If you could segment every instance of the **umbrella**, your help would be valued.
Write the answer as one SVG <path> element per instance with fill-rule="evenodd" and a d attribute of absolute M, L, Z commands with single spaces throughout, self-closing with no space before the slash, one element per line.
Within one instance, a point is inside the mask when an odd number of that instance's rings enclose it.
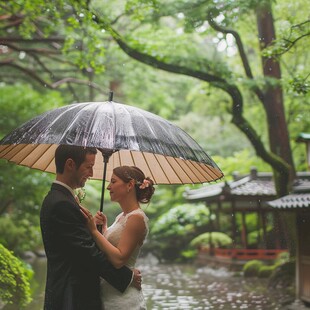
<path fill-rule="evenodd" d="M 223 177 L 223 173 L 207 153 L 199 146 L 197 142 L 184 131 L 170 122 L 154 114 L 144 110 L 112 101 L 112 95 L 109 101 L 104 102 L 88 102 L 72 104 L 48 111 L 30 120 L 11 132 L 0 141 L 0 157 L 14 163 L 43 171 L 55 173 L 54 153 L 58 145 L 65 144 L 86 147 L 95 147 L 99 150 L 94 167 L 94 179 L 103 179 L 100 210 L 102 211 L 104 196 L 105 180 L 110 178 L 115 167 L 122 165 L 134 165 L 140 168 L 147 175 L 153 179 L 155 184 L 191 184 L 215 181 Z"/>

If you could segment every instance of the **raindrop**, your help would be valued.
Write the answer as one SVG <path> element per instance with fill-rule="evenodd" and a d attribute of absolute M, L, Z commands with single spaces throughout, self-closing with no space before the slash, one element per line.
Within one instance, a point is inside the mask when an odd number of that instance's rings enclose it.
<path fill-rule="evenodd" d="M 24 59 L 26 57 L 26 53 L 23 51 L 22 50 L 19 54 L 19 59 Z"/>

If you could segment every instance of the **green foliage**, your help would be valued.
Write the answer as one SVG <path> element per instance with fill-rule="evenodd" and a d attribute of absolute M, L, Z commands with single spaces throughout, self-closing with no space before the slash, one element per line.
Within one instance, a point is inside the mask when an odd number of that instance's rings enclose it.
<path fill-rule="evenodd" d="M 265 80 L 262 75 L 259 45 L 255 20 L 255 10 L 257 6 L 272 3 L 275 23 L 280 43 L 287 38 L 297 39 L 304 29 L 295 27 L 305 19 L 304 1 L 298 0 L 293 2 L 283 1 L 240 0 L 236 1 L 174 0 L 165 1 L 155 0 L 80 1 L 66 0 L 49 1 L 35 0 L 5 1 L 0 8 L 0 15 L 26 16 L 18 26 L 9 28 L 5 18 L 0 31 L 3 37 L 37 38 L 36 31 L 40 31 L 43 37 L 61 37 L 66 43 L 56 43 L 63 53 L 40 57 L 40 61 L 49 69 L 45 76 L 52 83 L 62 78 L 61 72 L 65 72 L 64 77 L 86 77 L 107 90 L 117 84 L 115 96 L 121 102 L 138 106 L 172 120 L 192 135 L 210 154 L 229 179 L 232 172 L 247 173 L 253 165 L 260 171 L 271 171 L 270 167 L 261 161 L 255 154 L 249 141 L 230 124 L 231 98 L 225 91 L 213 87 L 198 78 L 178 75 L 164 72 L 131 59 L 121 51 L 92 13 L 96 14 L 104 22 L 111 23 L 130 45 L 158 59 L 226 77 L 229 82 L 237 85 L 242 92 L 245 114 L 261 137 L 264 144 L 268 145 L 267 133 L 269 125 L 264 123 L 265 111 L 252 91 L 257 87 L 264 88 L 267 82 L 273 84 L 275 80 Z M 305 145 L 295 144 L 294 139 L 300 131 L 310 132 L 307 54 L 307 36 L 292 46 L 289 53 L 284 53 L 280 58 L 283 64 L 281 81 L 284 91 L 285 105 L 295 163 L 298 170 L 306 170 Z M 25 217 L 36 226 L 38 221 L 37 213 L 42 199 L 49 185 L 50 176 L 21 167 L 15 167 L 0 160 L 0 190 L 1 208 L 9 209 L 20 218 Z M 64 104 L 59 94 L 44 88 L 35 93 L 32 88 L 17 84 L 15 79 L 25 76 L 10 66 L 8 72 L 14 86 L 7 88 L 3 82 L 0 86 L 0 107 L 2 112 L 0 120 L 0 137 L 26 120 L 46 110 Z M 183 201 L 182 194 L 183 186 L 159 186 L 151 203 L 146 209 L 151 221 Z M 250 78 L 244 74 L 241 59 L 236 47 L 236 42 L 230 34 L 224 34 L 211 28 L 205 19 L 210 8 L 215 21 L 222 26 L 235 30 L 240 34 L 254 77 Z M 22 59 L 23 52 L 9 48 L 10 54 L 1 49 L 0 60 L 14 59 L 15 63 L 38 72 L 44 71 L 44 66 L 34 66 L 35 61 L 30 52 Z M 68 96 L 66 103 L 82 98 L 102 100 L 102 93 L 97 93 L 91 98 L 91 93 L 80 87 L 71 92 L 74 83 L 68 83 L 68 88 L 61 86 L 60 91 Z M 97 210 L 101 191 L 99 185 L 86 197 L 85 204 L 93 210 Z M 120 210 L 107 202 L 106 207 L 112 217 Z M 51 46 L 28 43 L 25 47 L 43 49 Z M 27 82 L 36 84 L 27 74 Z M 290 29 L 294 31 L 293 36 L 289 37 Z M 105 75 L 97 74 L 105 69 Z M 58 60 L 51 65 L 52 59 Z"/>
<path fill-rule="evenodd" d="M 157 73 L 159 72 L 153 68 L 147 67 L 135 62 L 126 60 L 125 64 L 122 67 L 122 89 L 127 99 L 127 103 L 134 106 L 138 106 L 141 108 L 161 116 L 172 121 L 176 121 L 183 115 L 193 108 L 192 107 L 190 100 L 185 100 L 188 93 L 195 85 L 196 81 L 183 77 L 177 79 L 173 76 L 164 72 Z M 141 76 L 146 76 L 143 79 L 137 78 Z M 116 79 L 120 79 L 119 75 Z"/>
<path fill-rule="evenodd" d="M 253 248 L 261 246 L 258 244 L 259 236 L 263 236 L 264 233 L 262 228 L 259 230 L 256 229 L 248 233 L 248 242 L 249 246 Z M 267 234 L 266 239 L 267 243 L 269 238 L 270 240 L 270 234 L 274 240 L 274 236 L 272 236 L 273 228 L 273 226 L 269 225 L 266 228 L 266 232 Z M 257 217 L 255 214 L 253 217 L 253 221 L 254 220 L 255 216 L 257 221 Z M 262 242 L 262 237 L 260 241 Z"/>
<path fill-rule="evenodd" d="M 277 267 L 278 267 L 277 265 L 273 265 L 269 266 L 268 265 L 264 265 L 259 268 L 258 275 L 256 275 L 260 278 L 269 278 Z"/>
<path fill-rule="evenodd" d="M 258 260 L 250 260 L 252 261 L 248 261 L 243 267 L 243 272 L 245 277 L 254 277 L 258 276 L 260 268 L 263 266 L 263 262 Z"/>
<path fill-rule="evenodd" d="M 298 76 L 296 76 L 290 81 L 290 85 L 291 85 L 293 90 L 298 94 L 305 95 L 309 92 L 310 88 L 309 82 L 307 82 L 306 78 Z"/>
<path fill-rule="evenodd" d="M 182 257 L 181 252 L 187 249 L 189 242 L 197 235 L 204 232 L 209 221 L 209 210 L 202 204 L 183 204 L 172 208 L 153 221 L 150 231 L 149 240 L 147 246 L 160 260 L 171 260 L 182 261 Z"/>
<path fill-rule="evenodd" d="M 197 250 L 193 249 L 188 249 L 180 252 L 182 253 L 180 254 L 182 258 L 182 260 L 186 261 L 190 261 L 194 259 L 197 256 L 198 252 Z"/>
<path fill-rule="evenodd" d="M 269 281 L 268 285 L 273 288 L 278 287 L 284 288 L 285 290 L 290 289 L 290 288 L 294 283 L 295 278 L 296 274 L 296 262 L 294 261 L 290 261 L 283 264 L 279 265 L 278 266 L 272 274 L 269 279 Z"/>
<path fill-rule="evenodd" d="M 38 248 L 41 244 L 41 234 L 39 226 L 33 226 L 30 221 L 26 218 L 17 220 L 12 216 L 2 216 L 0 219 L 0 243 L 15 253 L 20 256 L 24 252 L 28 250 L 32 250 Z M 39 218 L 38 214 L 33 216 Z"/>
<path fill-rule="evenodd" d="M 152 230 L 152 234 L 159 237 L 184 236 L 191 233 L 195 232 L 198 228 L 206 225 L 209 221 L 209 211 L 204 204 L 184 204 L 172 208 L 164 214 L 157 219 L 153 226 Z"/>
<path fill-rule="evenodd" d="M 290 280 L 292 284 L 293 280 L 292 278 L 294 275 L 294 271 L 292 274 L 292 264 L 288 260 L 288 253 L 283 253 L 274 261 L 273 261 L 271 265 L 266 263 L 258 260 L 252 260 L 247 262 L 243 267 L 243 272 L 245 277 L 249 277 L 268 278 L 271 285 L 276 284 L 277 286 L 280 282 L 287 281 L 287 285 Z M 281 271 L 283 273 L 281 276 Z"/>
<path fill-rule="evenodd" d="M 250 149 L 243 149 L 242 151 L 236 152 L 231 156 L 225 158 L 215 155 L 212 157 L 218 165 L 225 173 L 228 179 L 236 172 L 240 173 L 241 175 L 248 174 L 252 167 L 256 167 L 257 171 L 264 172 L 271 172 L 270 167 L 260 159 L 257 156 L 253 155 Z"/>
<path fill-rule="evenodd" d="M 1 111 L 0 126 L 0 139 L 18 126 L 36 116 L 46 111 L 63 105 L 63 102 L 58 92 L 51 92 L 41 93 L 32 89 L 30 85 L 17 84 L 13 86 L 7 86 L 2 84 L 0 87 L 0 107 Z"/>
<path fill-rule="evenodd" d="M 105 35 L 100 26 L 93 22 L 93 14 L 87 9 L 83 8 L 83 5 L 76 3 L 73 10 L 68 16 L 65 21 L 66 25 L 65 29 L 66 35 L 66 40 L 63 49 L 63 51 L 68 58 L 81 70 L 85 69 L 93 71 L 97 74 L 101 74 L 105 69 L 104 61 L 105 57 L 105 52 L 104 39 Z M 74 15 L 74 9 L 76 13 Z"/>
<path fill-rule="evenodd" d="M 292 24 L 293 20 L 281 21 L 280 35 L 280 39 L 274 40 L 273 44 L 267 48 L 263 52 L 264 57 L 271 57 L 278 58 L 282 55 L 288 52 L 297 45 L 302 43 L 301 39 L 306 38 L 309 34 L 309 25 L 310 21 L 307 20 L 298 24 Z"/>
<path fill-rule="evenodd" d="M 6 6 L 12 13 L 12 15 L 18 15 L 22 11 L 25 15 L 25 20 L 19 27 L 19 31 L 23 38 L 30 38 L 37 31 L 37 27 L 36 22 L 38 16 L 44 16 L 44 18 L 41 18 L 41 25 L 43 28 L 43 32 L 46 36 L 54 31 L 59 25 L 60 20 L 60 16 L 59 11 L 55 9 L 57 5 L 63 6 L 65 1 L 59 0 L 55 1 L 35 0 L 21 0 L 17 1 L 7 1 Z M 58 23 L 55 22 L 58 20 Z"/>
<path fill-rule="evenodd" d="M 142 206 L 143 209 L 146 213 L 150 220 L 150 227 L 152 233 L 153 228 L 159 218 L 171 209 L 184 203 L 183 193 L 184 191 L 184 186 L 174 185 L 161 185 L 156 187 L 156 189 L 151 201 L 150 204 Z"/>
<path fill-rule="evenodd" d="M 5 303 L 18 305 L 19 309 L 23 309 L 25 306 L 31 302 L 31 298 L 30 281 L 33 274 L 32 270 L 16 257 L 1 244 L 0 245 L 0 300 Z"/>
<path fill-rule="evenodd" d="M 212 242 L 212 246 L 216 247 L 220 247 L 224 248 L 228 247 L 232 244 L 232 240 L 227 234 L 220 232 L 206 232 L 196 237 L 190 242 L 190 246 L 200 248 L 198 247 L 205 246 L 209 246 L 210 244 L 210 238 Z"/>
<path fill-rule="evenodd" d="M 290 261 L 290 256 L 289 252 L 283 252 L 279 254 L 276 260 L 276 264 L 279 265 L 285 264 L 286 263 Z"/>
<path fill-rule="evenodd" d="M 229 173 L 229 168 L 233 161 L 238 164 L 232 166 L 232 168 L 240 167 L 241 157 L 245 157 L 251 161 L 248 166 L 246 162 L 245 167 L 250 167 L 250 163 L 261 162 L 258 158 L 254 156 L 253 152 L 250 148 L 250 144 L 240 133 L 235 127 L 230 124 L 223 125 L 227 119 L 223 116 L 214 116 L 210 112 L 208 116 L 194 112 L 190 112 L 180 117 L 176 124 L 191 135 L 202 147 L 205 150 L 212 156 L 216 162 L 225 163 L 223 168 L 221 164 L 220 167 L 225 169 L 225 174 Z M 226 164 L 226 159 L 229 162 Z M 241 148 L 244 151 L 240 151 Z"/>
<path fill-rule="evenodd" d="M 135 20 L 142 21 L 149 12 L 153 12 L 157 5 L 157 0 L 127 0 L 125 6 L 126 12 L 132 14 L 132 18 Z"/>
<path fill-rule="evenodd" d="M 1 159 L 0 164 L 1 173 L 0 178 L 0 196 L 1 202 L 0 214 L 2 214 L 10 209 L 10 212 L 15 214 L 19 218 L 24 218 L 28 216 L 36 215 L 36 217 L 32 219 L 34 220 L 38 218 L 38 212 L 42 202 L 43 198 L 49 189 L 53 175 L 40 172 L 23 167 L 8 163 Z M 32 221 L 33 223 L 37 223 L 37 221 Z"/>
<path fill-rule="evenodd" d="M 0 207 L 0 215 L 6 215 L 0 218 L 0 240 L 6 247 L 20 255 L 23 251 L 35 248 L 40 244 L 41 240 L 39 228 L 39 211 L 43 198 L 49 189 L 51 181 L 51 175 L 27 168 L 8 163 L 4 160 L 0 160 L 0 198 L 1 202 Z M 28 86 L 16 84 L 15 86 L 8 86 L 0 85 L 0 106 L 3 117 L 0 118 L 0 139 L 19 125 L 37 115 L 62 104 L 62 100 L 58 93 L 54 92 L 43 93 L 39 93 Z"/>

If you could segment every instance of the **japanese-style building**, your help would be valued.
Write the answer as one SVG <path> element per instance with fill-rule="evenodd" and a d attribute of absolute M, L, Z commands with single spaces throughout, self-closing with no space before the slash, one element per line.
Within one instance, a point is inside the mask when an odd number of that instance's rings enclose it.
<path fill-rule="evenodd" d="M 210 259 L 231 265 L 242 264 L 248 260 L 254 259 L 265 260 L 273 260 L 282 252 L 287 252 L 287 230 L 281 217 L 279 209 L 271 207 L 268 202 L 276 199 L 276 191 L 272 173 L 258 172 L 253 168 L 249 175 L 242 176 L 235 174 L 232 181 L 202 186 L 201 188 L 192 190 L 186 190 L 184 193 L 184 198 L 191 202 L 204 202 L 210 211 L 210 232 L 223 231 L 230 231 L 229 235 L 232 239 L 233 243 L 231 247 L 227 249 L 214 247 L 211 239 L 209 246 L 200 249 L 200 253 L 206 260 Z M 256 234 L 249 233 L 249 223 L 248 219 L 252 214 L 256 214 L 257 221 L 255 227 Z M 302 184 L 310 180 L 310 173 L 304 172 L 298 174 L 298 182 Z M 252 227 L 253 232 L 253 222 Z"/>
<path fill-rule="evenodd" d="M 293 185 L 293 189 L 291 194 L 272 201 L 267 202 L 270 206 L 282 213 L 293 212 L 296 216 L 296 237 L 297 241 L 296 250 L 296 294 L 297 298 L 305 302 L 310 303 L 310 178 L 304 178 L 301 180 L 297 180 Z M 310 170 L 310 133 L 300 133 L 297 139 L 297 142 L 302 142 L 306 144 L 307 163 Z"/>
<path fill-rule="evenodd" d="M 310 179 L 308 188 L 304 185 L 306 193 L 295 188 L 294 193 L 269 202 L 267 203 L 274 208 L 282 212 L 294 212 L 296 215 L 297 242 L 296 249 L 296 289 L 297 297 L 302 300 L 310 303 Z"/>
<path fill-rule="evenodd" d="M 304 143 L 306 147 L 306 152 L 308 168 L 310 171 L 310 133 L 300 133 L 297 138 L 295 142 Z"/>

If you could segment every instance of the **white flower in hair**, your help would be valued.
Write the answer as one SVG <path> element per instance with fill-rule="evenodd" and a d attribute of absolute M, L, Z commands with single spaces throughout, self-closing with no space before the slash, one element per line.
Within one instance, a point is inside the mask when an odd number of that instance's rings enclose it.
<path fill-rule="evenodd" d="M 139 187 L 140 189 L 144 189 L 150 186 L 151 182 L 148 180 L 146 179 L 145 178 Z"/>

